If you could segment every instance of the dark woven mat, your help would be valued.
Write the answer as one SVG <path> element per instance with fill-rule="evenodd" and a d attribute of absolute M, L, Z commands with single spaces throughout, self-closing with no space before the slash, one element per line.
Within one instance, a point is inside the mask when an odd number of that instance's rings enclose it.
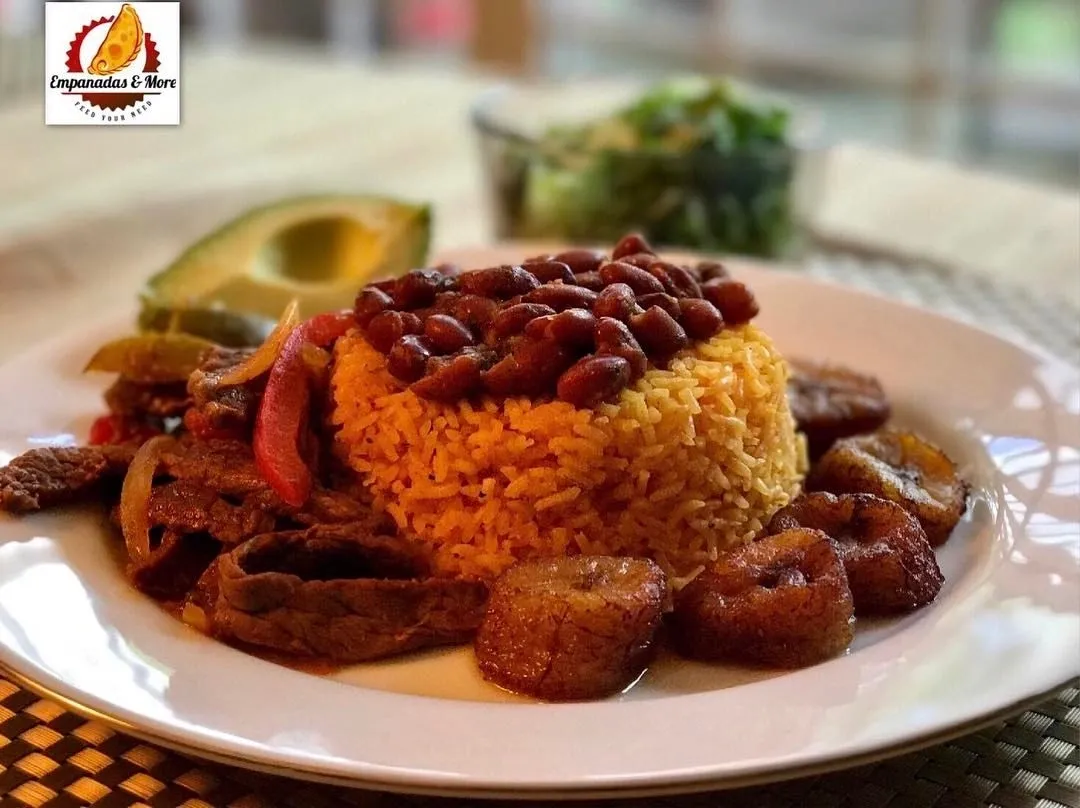
<path fill-rule="evenodd" d="M 474 800 L 400 796 L 303 783 L 195 760 L 114 732 L 98 722 L 88 721 L 0 678 L 0 808 L 135 808 L 454 808 L 474 804 Z M 753 788 L 691 796 L 620 801 L 619 805 L 682 808 L 794 808 L 820 806 L 887 808 L 1079 808 L 1080 802 L 1080 691 L 1077 682 L 1043 705 L 977 733 L 923 751 L 838 773 Z M 499 802 L 491 805 L 516 805 L 521 803 Z"/>

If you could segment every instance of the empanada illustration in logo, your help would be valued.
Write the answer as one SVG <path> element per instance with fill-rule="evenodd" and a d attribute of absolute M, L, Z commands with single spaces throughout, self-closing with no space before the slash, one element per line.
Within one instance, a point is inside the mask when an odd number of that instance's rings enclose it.
<path fill-rule="evenodd" d="M 130 4 L 124 4 L 109 28 L 104 39 L 87 68 L 87 72 L 94 75 L 108 75 L 118 72 L 133 62 L 142 49 L 144 37 L 142 23 L 135 9 Z"/>

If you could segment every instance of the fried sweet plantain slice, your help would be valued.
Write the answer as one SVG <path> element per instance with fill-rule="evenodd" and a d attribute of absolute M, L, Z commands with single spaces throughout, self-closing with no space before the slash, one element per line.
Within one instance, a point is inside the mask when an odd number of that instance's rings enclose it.
<path fill-rule="evenodd" d="M 674 612 L 670 615 L 671 637 L 676 650 L 685 656 L 706 661 L 727 661 L 785 668 L 805 667 L 835 657 L 847 648 L 853 637 L 853 601 L 844 569 L 833 542 L 822 531 L 796 528 L 770 536 L 726 554 L 675 595 Z"/>
<path fill-rule="evenodd" d="M 806 482 L 807 490 L 840 493 L 869 493 L 897 503 L 918 519 L 932 546 L 938 546 L 945 542 L 966 509 L 968 485 L 959 475 L 955 464 L 942 450 L 913 433 L 885 428 L 873 434 L 841 439 L 812 468 Z"/>
<path fill-rule="evenodd" d="M 791 371 L 787 388 L 789 403 L 798 427 L 807 437 L 810 457 L 819 457 L 841 438 L 874 431 L 885 424 L 891 413 L 891 406 L 879 381 L 875 378 L 843 367 L 795 359 L 788 361 Z"/>
<path fill-rule="evenodd" d="M 825 491 L 803 495 L 776 513 L 768 527 L 773 534 L 800 527 L 820 530 L 837 542 L 837 548 L 847 575 L 857 615 L 880 615 L 902 613 L 922 607 L 936 599 L 944 580 L 933 550 L 920 523 L 899 504 L 868 494 L 844 494 L 837 497 Z"/>
<path fill-rule="evenodd" d="M 594 699 L 612 695 L 627 687 L 641 674 L 651 655 L 666 596 L 665 573 L 651 560 L 587 556 L 521 561 L 498 577 L 474 645 L 483 678 L 505 688 L 546 700 L 557 701 Z"/>

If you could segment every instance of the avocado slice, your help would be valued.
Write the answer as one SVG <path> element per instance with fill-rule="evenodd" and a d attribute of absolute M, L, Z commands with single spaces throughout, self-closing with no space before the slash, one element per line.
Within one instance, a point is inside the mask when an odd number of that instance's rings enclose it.
<path fill-rule="evenodd" d="M 173 263 L 149 279 L 140 294 L 140 326 L 150 328 L 171 322 L 183 329 L 194 323 L 200 335 L 215 339 L 214 311 L 245 316 L 276 319 L 293 297 L 299 300 L 301 317 L 351 306 L 358 289 L 373 277 L 398 275 L 425 264 L 430 239 L 431 215 L 429 207 L 371 195 L 321 195 L 288 198 L 251 210 L 213 231 L 183 252 Z"/>

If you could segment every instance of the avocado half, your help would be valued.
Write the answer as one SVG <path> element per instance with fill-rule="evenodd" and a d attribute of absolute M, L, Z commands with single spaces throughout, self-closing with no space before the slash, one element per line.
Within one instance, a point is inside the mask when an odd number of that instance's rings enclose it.
<path fill-rule="evenodd" d="M 377 196 L 325 195 L 289 198 L 248 211 L 199 240 L 163 270 L 151 277 L 140 293 L 140 327 L 156 330 L 170 326 L 214 339 L 219 325 L 266 318 L 276 320 L 292 298 L 299 300 L 301 316 L 350 307 L 359 288 L 372 278 L 398 275 L 425 264 L 430 241 L 431 215 L 429 206 L 412 204 Z"/>

